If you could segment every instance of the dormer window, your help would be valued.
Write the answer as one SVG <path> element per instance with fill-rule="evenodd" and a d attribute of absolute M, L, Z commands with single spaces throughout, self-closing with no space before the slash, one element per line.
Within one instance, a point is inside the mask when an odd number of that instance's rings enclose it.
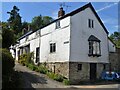
<path fill-rule="evenodd" d="M 90 19 L 88 19 L 88 27 L 90 28 L 94 28 L 94 20 Z"/>
<path fill-rule="evenodd" d="M 56 29 L 60 28 L 60 21 L 58 21 L 60 20 L 56 21 Z"/>
<path fill-rule="evenodd" d="M 95 36 L 91 35 L 88 40 L 89 44 L 89 54 L 87 55 L 92 56 L 94 56 L 92 57 L 97 56 L 97 57 L 101 56 L 101 52 L 100 43 L 101 41 L 97 38 Z"/>

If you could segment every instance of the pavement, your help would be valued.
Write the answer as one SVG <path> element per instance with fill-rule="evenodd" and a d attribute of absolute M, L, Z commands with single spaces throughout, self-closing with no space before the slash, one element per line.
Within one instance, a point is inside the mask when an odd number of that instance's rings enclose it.
<path fill-rule="evenodd" d="M 15 69 L 17 71 L 18 71 L 21 78 L 22 84 L 22 88 L 35 88 L 33 89 L 38 88 L 68 88 L 69 90 L 73 89 L 71 90 L 76 89 L 83 89 L 81 90 L 85 89 L 98 90 L 98 89 L 103 90 L 120 90 L 120 84 L 115 84 L 99 85 L 68 85 L 68 86 L 63 84 L 63 83 L 58 82 L 49 78 L 45 75 L 31 70 L 25 66 L 23 66 L 16 62 Z"/>

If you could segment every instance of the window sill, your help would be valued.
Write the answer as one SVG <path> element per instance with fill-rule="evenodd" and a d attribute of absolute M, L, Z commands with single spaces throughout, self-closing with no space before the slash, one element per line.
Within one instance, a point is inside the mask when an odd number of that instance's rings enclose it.
<path fill-rule="evenodd" d="M 52 53 L 48 53 L 51 54 L 56 54 L 56 52 L 50 52 Z"/>
<path fill-rule="evenodd" d="M 57 27 L 59 28 L 54 28 L 56 29 L 60 29 L 62 27 Z"/>
<path fill-rule="evenodd" d="M 98 57 L 102 56 L 99 54 L 88 54 L 88 56 Z"/>

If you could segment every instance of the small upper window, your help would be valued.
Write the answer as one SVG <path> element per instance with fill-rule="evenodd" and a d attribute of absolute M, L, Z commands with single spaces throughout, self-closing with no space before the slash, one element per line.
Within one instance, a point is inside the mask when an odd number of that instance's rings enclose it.
<path fill-rule="evenodd" d="M 94 28 L 94 20 L 90 19 L 88 19 L 88 27 L 90 28 Z"/>
<path fill-rule="evenodd" d="M 56 43 L 50 43 L 50 53 L 56 52 Z"/>
<path fill-rule="evenodd" d="M 60 28 L 60 21 L 58 21 L 60 20 L 56 21 L 56 29 Z"/>

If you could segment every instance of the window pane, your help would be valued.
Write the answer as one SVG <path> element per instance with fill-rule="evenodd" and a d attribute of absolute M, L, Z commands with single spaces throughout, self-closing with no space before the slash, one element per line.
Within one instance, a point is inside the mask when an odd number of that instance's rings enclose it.
<path fill-rule="evenodd" d="M 59 28 L 60 28 L 60 21 L 57 21 L 56 24 L 56 29 Z"/>
<path fill-rule="evenodd" d="M 97 54 L 100 55 L 100 44 L 101 43 L 97 42 Z"/>
<path fill-rule="evenodd" d="M 52 53 L 52 44 L 50 44 L 50 53 Z"/>
<path fill-rule="evenodd" d="M 91 21 L 92 20 L 88 19 L 88 27 L 91 28 Z"/>
<path fill-rule="evenodd" d="M 93 42 L 93 54 L 96 54 L 96 42 Z"/>
<path fill-rule="evenodd" d="M 56 52 L 56 43 L 51 43 L 50 46 L 50 53 Z"/>
<path fill-rule="evenodd" d="M 93 42 L 91 40 L 89 43 L 89 54 L 93 54 Z"/>
<path fill-rule="evenodd" d="M 56 44 L 54 42 L 53 47 L 53 52 L 57 51 L 56 50 Z"/>
<path fill-rule="evenodd" d="M 78 70 L 82 70 L 82 64 L 78 64 Z"/>
<path fill-rule="evenodd" d="M 91 19 L 92 23 L 91 21 L 92 25 L 92 28 L 94 28 L 94 21 L 92 20 Z"/>

